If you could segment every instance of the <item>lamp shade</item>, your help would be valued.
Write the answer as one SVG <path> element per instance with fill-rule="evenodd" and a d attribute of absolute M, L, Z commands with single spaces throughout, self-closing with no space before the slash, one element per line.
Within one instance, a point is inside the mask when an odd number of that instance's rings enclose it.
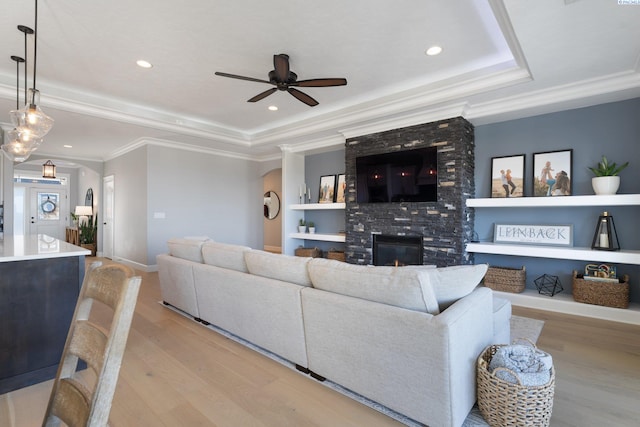
<path fill-rule="evenodd" d="M 28 132 L 33 138 L 42 138 L 49 132 L 53 125 L 54 120 L 43 112 L 38 105 L 40 95 L 38 90 L 33 89 L 29 89 L 29 102 L 22 108 L 18 110 L 14 110 L 10 111 L 10 116 L 13 123 L 16 128 L 24 132 Z"/>
<path fill-rule="evenodd" d="M 92 214 L 92 208 L 93 207 L 89 206 L 80 205 L 75 207 L 75 215 L 80 216 L 91 216 Z"/>

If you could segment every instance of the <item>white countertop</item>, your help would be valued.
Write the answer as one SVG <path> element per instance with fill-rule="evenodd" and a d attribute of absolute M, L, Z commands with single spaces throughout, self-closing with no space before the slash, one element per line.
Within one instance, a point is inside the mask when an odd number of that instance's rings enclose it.
<path fill-rule="evenodd" d="M 91 251 L 44 234 L 30 235 L 5 236 L 3 240 L 0 240 L 0 262 L 53 258 L 87 255 L 91 255 Z"/>

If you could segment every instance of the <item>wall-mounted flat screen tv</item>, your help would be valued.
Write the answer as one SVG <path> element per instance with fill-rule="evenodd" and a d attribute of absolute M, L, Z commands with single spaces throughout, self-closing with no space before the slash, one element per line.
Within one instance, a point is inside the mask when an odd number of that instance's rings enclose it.
<path fill-rule="evenodd" d="M 437 147 L 425 147 L 416 149 L 356 157 L 356 186 L 358 203 L 426 202 L 437 202 Z"/>

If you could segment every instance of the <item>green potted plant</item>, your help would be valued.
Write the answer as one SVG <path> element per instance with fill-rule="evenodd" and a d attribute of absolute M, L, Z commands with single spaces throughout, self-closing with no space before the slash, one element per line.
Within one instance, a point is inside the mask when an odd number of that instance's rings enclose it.
<path fill-rule="evenodd" d="M 617 165 L 615 162 L 611 162 L 603 155 L 601 161 L 594 167 L 587 167 L 595 175 L 592 179 L 592 186 L 596 195 L 609 195 L 616 194 L 620 184 L 620 178 L 618 174 L 629 165 L 629 161 L 621 165 Z"/>
<path fill-rule="evenodd" d="M 313 221 L 309 221 L 307 224 L 308 226 L 308 230 L 310 234 L 314 234 L 315 232 L 315 225 Z"/>
<path fill-rule="evenodd" d="M 306 232 L 306 228 L 305 221 L 302 217 L 299 221 L 298 229 L 299 233 L 304 233 Z"/>
<path fill-rule="evenodd" d="M 93 215 L 79 221 L 79 236 L 81 247 L 91 250 L 91 256 L 96 256 L 97 219 L 97 213 L 94 218 Z"/>

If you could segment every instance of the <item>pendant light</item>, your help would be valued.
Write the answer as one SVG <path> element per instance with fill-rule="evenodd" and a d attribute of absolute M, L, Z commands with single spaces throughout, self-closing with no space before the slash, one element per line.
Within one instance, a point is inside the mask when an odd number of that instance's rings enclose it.
<path fill-rule="evenodd" d="M 53 119 L 45 114 L 39 107 L 40 93 L 36 88 L 37 64 L 37 49 L 38 27 L 38 1 L 35 0 L 35 23 L 33 32 L 34 38 L 33 85 L 28 91 L 28 95 L 23 108 L 11 111 L 10 114 L 13 124 L 23 137 L 28 138 L 42 138 L 49 132 L 53 125 Z M 23 26 L 18 27 L 22 31 L 21 27 L 28 28 Z M 25 31 L 25 38 L 27 33 Z"/>
<path fill-rule="evenodd" d="M 15 128 L 8 132 L 9 142 L 2 145 L 2 149 L 10 160 L 16 162 L 23 162 L 28 159 L 32 152 L 38 148 L 42 141 L 42 138 L 34 138 L 30 133 L 18 128 Z M 19 106 L 19 93 L 20 89 L 19 80 L 19 68 L 21 63 L 25 63 L 25 75 L 26 73 L 26 59 L 16 56 L 10 56 L 16 63 L 16 110 Z M 20 26 L 17 28 L 25 34 L 25 58 L 26 56 L 26 35 L 34 32 L 29 27 Z M 25 86 L 26 84 L 26 75 L 25 77 Z"/>
<path fill-rule="evenodd" d="M 51 160 L 47 160 L 42 166 L 43 179 L 44 178 L 52 178 L 52 179 L 56 178 L 56 167 Z"/>

